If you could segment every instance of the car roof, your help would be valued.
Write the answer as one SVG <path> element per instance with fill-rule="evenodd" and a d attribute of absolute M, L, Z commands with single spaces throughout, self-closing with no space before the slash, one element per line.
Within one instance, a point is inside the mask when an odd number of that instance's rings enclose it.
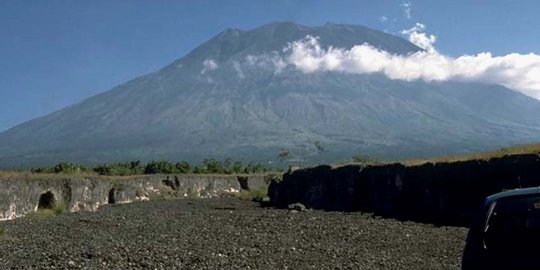
<path fill-rule="evenodd" d="M 500 199 L 505 198 L 516 196 L 524 196 L 537 194 L 540 195 L 540 187 L 531 187 L 529 188 L 521 188 L 502 192 L 491 195 L 486 198 L 486 204 L 488 204 L 492 202 Z"/>

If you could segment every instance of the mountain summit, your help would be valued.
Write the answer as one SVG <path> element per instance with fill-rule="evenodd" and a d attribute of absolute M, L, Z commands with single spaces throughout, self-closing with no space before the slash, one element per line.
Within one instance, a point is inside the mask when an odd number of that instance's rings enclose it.
<path fill-rule="evenodd" d="M 401 38 L 361 26 L 328 23 L 322 26 L 314 27 L 279 21 L 250 30 L 227 29 L 176 61 L 156 72 L 135 79 L 49 115 L 26 122 L 0 134 L 0 167 L 47 165 L 63 160 L 89 163 L 141 159 L 199 160 L 205 158 L 227 158 L 263 161 L 276 160 L 280 149 L 288 149 L 295 155 L 310 162 L 348 160 L 354 153 L 388 159 L 478 151 L 510 144 L 540 141 L 540 102 L 501 86 L 475 83 L 440 82 L 434 83 L 391 80 L 380 74 L 357 75 L 340 72 L 322 72 L 304 73 L 292 67 L 285 61 L 290 43 L 314 36 L 323 48 L 348 48 L 365 43 L 393 54 L 410 54 L 422 49 Z"/>

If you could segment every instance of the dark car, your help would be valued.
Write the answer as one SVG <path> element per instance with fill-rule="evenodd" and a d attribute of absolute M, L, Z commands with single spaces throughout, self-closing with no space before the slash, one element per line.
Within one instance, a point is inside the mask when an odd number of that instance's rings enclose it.
<path fill-rule="evenodd" d="M 463 269 L 540 269 L 540 187 L 513 190 L 499 193 L 487 197 L 480 213 L 470 229 L 463 257 Z"/>

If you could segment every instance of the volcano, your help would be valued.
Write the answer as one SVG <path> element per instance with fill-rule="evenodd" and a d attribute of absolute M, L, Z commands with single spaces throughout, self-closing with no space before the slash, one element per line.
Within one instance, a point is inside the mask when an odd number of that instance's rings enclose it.
<path fill-rule="evenodd" d="M 509 145 L 540 141 L 540 102 L 503 86 L 468 82 L 435 82 L 390 80 L 382 74 L 356 74 L 326 71 L 305 73 L 285 62 L 290 44 L 307 36 L 316 37 L 323 48 L 333 47 L 347 49 L 360 44 L 367 44 L 393 54 L 406 55 L 422 50 L 403 38 L 360 26 L 329 23 L 321 26 L 306 26 L 290 22 L 279 22 L 265 25 L 251 30 L 227 29 L 196 48 L 188 54 L 157 71 L 134 79 L 112 89 L 50 114 L 18 125 L 0 134 L 0 167 L 20 167 L 50 165 L 63 160 L 91 164 L 114 161 L 167 159 L 197 161 L 208 158 L 266 162 L 278 160 L 278 153 L 286 148 L 295 157 L 308 163 L 345 161 L 358 154 L 388 160 L 472 152 Z"/>

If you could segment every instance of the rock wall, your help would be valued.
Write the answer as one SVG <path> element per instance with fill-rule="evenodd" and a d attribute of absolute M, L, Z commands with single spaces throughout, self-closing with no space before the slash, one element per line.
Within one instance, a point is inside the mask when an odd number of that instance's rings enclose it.
<path fill-rule="evenodd" d="M 5 176 L 0 176 L 0 220 L 6 220 L 16 218 L 37 210 L 40 205 L 40 200 L 46 200 L 48 195 L 53 198 L 55 202 L 66 206 L 66 210 L 73 212 L 78 211 L 94 211 L 103 205 L 115 203 L 125 203 L 148 200 L 153 196 L 169 195 L 179 197 L 185 197 L 189 196 L 207 198 L 238 192 L 242 189 L 266 188 L 273 177 L 269 175 L 244 175 L 240 176 L 228 175 L 153 175 L 118 177 L 63 175 L 16 174 Z"/>
<path fill-rule="evenodd" d="M 486 196 L 502 191 L 522 187 L 540 186 L 540 156 L 535 154 L 527 155 L 512 155 L 486 160 L 476 160 L 447 163 L 428 163 L 416 166 L 407 166 L 396 164 L 363 167 L 358 165 L 352 165 L 335 168 L 328 166 L 322 166 L 300 170 L 285 174 L 281 182 L 273 182 L 269 188 L 269 196 L 275 205 L 283 207 L 291 203 L 300 202 L 311 208 L 346 211 L 361 211 L 372 212 L 378 215 L 416 221 L 447 225 L 467 226 Z"/>

